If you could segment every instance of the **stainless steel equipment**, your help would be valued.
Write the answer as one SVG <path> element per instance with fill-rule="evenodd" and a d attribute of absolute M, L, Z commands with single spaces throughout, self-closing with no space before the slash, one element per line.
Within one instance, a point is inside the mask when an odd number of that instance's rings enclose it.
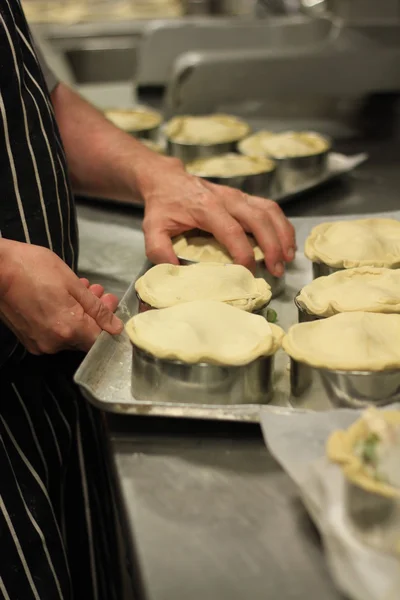
<path fill-rule="evenodd" d="M 314 279 L 319 278 L 317 277 L 327 276 L 344 269 L 342 269 L 333 267 L 324 263 L 320 262 L 313 262 L 312 264 L 313 276 Z"/>
<path fill-rule="evenodd" d="M 232 405 L 239 406 L 245 404 L 266 404 L 271 400 L 272 392 L 273 356 L 261 357 L 247 365 L 239 366 L 222 366 L 203 363 L 197 364 L 188 364 L 181 361 L 159 359 L 137 347 L 133 345 L 132 352 L 132 363 L 131 386 L 133 397 L 139 401 L 154 403 L 197 405 L 216 405 L 222 407 Z"/>
<path fill-rule="evenodd" d="M 298 311 L 298 321 L 299 323 L 310 322 L 321 319 L 326 317 L 313 314 L 308 312 L 304 306 L 298 301 L 299 292 L 294 299 L 294 303 Z"/>
<path fill-rule="evenodd" d="M 223 176 L 209 176 L 199 175 L 202 177 L 213 183 L 224 185 L 241 190 L 245 193 L 248 194 L 270 198 L 274 191 L 274 187 L 276 171 L 276 166 L 266 171 L 259 173 L 245 175 Z M 198 174 L 192 170 L 192 174 Z"/>
<path fill-rule="evenodd" d="M 253 49 L 267 50 L 278 53 L 285 49 L 306 47 L 326 41 L 334 32 L 334 25 L 330 19 L 315 19 L 305 16 L 276 18 L 267 21 L 255 19 L 206 18 L 189 21 L 154 22 L 145 29 L 138 51 L 136 82 L 139 87 L 170 85 L 171 74 L 174 79 L 175 62 L 189 52 L 235 51 L 240 41 L 240 48 L 244 50 Z M 206 98 L 211 90 L 203 88 L 197 91 L 202 98 Z M 217 82 L 209 82 L 211 86 Z"/>
<path fill-rule="evenodd" d="M 314 367 L 300 361 L 291 359 L 291 393 L 297 398 L 304 394 L 309 394 L 311 387 L 318 377 L 321 382 L 326 394 L 333 406 L 356 408 L 364 408 L 371 405 L 381 406 L 400 401 L 400 370 L 375 372 L 369 371 L 347 371 Z"/>
<path fill-rule="evenodd" d="M 229 142 L 210 144 L 205 145 L 197 144 L 181 143 L 167 138 L 167 146 L 168 154 L 181 160 L 185 163 L 191 162 L 199 158 L 208 158 L 235 151 L 237 142 Z"/>
<path fill-rule="evenodd" d="M 167 116 L 186 113 L 199 114 L 212 111 L 217 107 L 231 103 L 238 104 L 262 99 L 275 98 L 336 97 L 352 98 L 383 90 L 400 90 L 400 73 L 398 66 L 400 59 L 400 43 L 390 46 L 383 41 L 354 31 L 336 30 L 337 35 L 321 43 L 296 48 L 288 47 L 281 49 L 250 49 L 218 51 L 189 52 L 178 58 L 174 65 L 168 85 L 164 110 Z M 200 90 L 207 90 L 206 95 Z"/>

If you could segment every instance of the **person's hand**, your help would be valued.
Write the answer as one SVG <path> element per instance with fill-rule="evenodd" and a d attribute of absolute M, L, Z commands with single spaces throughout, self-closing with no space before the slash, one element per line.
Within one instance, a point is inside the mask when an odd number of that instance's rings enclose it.
<path fill-rule="evenodd" d="M 292 261 L 295 255 L 296 246 L 294 229 L 277 204 L 271 200 L 247 195 L 235 189 L 214 184 L 186 173 L 181 162 L 172 158 L 157 157 L 157 166 L 149 167 L 142 179 L 141 191 L 145 204 L 145 216 L 143 224 L 147 256 L 154 263 L 167 262 L 179 264 L 172 247 L 171 238 L 191 229 L 199 229 L 212 233 L 219 242 L 227 248 L 235 263 L 242 264 L 253 270 L 255 266 L 254 253 L 245 233 L 251 233 L 264 253 L 266 266 L 271 273 L 280 277 L 284 271 L 284 263 Z"/>
<path fill-rule="evenodd" d="M 99 288 L 89 289 L 58 256 L 46 248 L 8 240 L 0 239 L 0 317 L 16 335 L 29 352 L 36 354 L 51 354 L 66 349 L 89 350 L 102 330 L 115 335 L 122 331 L 124 324 L 111 312 L 115 305 L 115 297 L 108 295 L 99 294 Z"/>
<path fill-rule="evenodd" d="M 114 313 L 117 308 L 119 301 L 117 296 L 111 293 L 106 293 L 103 286 L 99 284 L 91 284 L 87 278 L 80 278 L 80 280 L 85 286 L 88 289 L 105 305 L 107 309 Z"/>

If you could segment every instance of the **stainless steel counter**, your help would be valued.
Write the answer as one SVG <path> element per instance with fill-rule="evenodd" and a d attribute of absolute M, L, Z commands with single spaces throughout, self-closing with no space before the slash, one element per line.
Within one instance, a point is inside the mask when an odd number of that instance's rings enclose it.
<path fill-rule="evenodd" d="M 112 417 L 109 421 L 116 469 L 124 500 L 128 522 L 125 534 L 135 539 L 147 597 L 151 600 L 243 600 L 303 600 L 313 597 L 326 600 L 339 600 L 343 597 L 335 590 L 328 573 L 318 536 L 298 498 L 295 487 L 265 449 L 259 426 L 130 417 Z M 367 150 L 371 160 L 348 178 L 284 206 L 289 216 L 344 214 L 392 210 L 400 207 L 400 146 L 398 142 L 381 140 L 366 144 L 362 141 L 343 142 L 337 149 L 351 153 Z M 87 219 L 133 225 L 135 229 L 140 227 L 141 211 L 80 203 L 79 214 Z"/>

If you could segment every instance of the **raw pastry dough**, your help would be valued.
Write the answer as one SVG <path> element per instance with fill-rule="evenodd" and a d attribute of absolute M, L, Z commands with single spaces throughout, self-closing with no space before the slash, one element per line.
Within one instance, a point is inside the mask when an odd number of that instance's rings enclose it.
<path fill-rule="evenodd" d="M 152 151 L 157 153 L 160 154 L 165 154 L 163 147 L 159 144 L 150 139 L 140 138 L 139 141 Z"/>
<path fill-rule="evenodd" d="M 371 433 L 370 420 L 376 418 L 384 421 L 390 426 L 400 427 L 400 411 L 377 411 L 373 409 L 369 409 L 363 416 L 354 423 L 345 431 L 335 431 L 328 440 L 326 450 L 328 458 L 333 462 L 338 463 L 341 467 L 345 476 L 354 483 L 366 490 L 380 495 L 386 497 L 400 497 L 400 489 L 382 481 L 372 476 L 371 471 L 365 464 L 356 451 L 357 445 L 365 440 Z"/>
<path fill-rule="evenodd" d="M 296 299 L 308 313 L 320 316 L 328 317 L 341 312 L 363 311 L 381 313 L 400 313 L 400 270 L 383 268 L 365 267 L 342 270 L 325 277 L 320 277 L 304 287 Z"/>
<path fill-rule="evenodd" d="M 273 171 L 275 167 L 275 163 L 267 158 L 261 157 L 250 157 L 233 153 L 230 153 L 222 155 L 203 159 L 196 160 L 186 165 L 186 170 L 191 174 L 202 177 L 230 177 L 252 175 Z"/>
<path fill-rule="evenodd" d="M 205 235 L 201 235 L 187 236 L 183 235 L 176 237 L 173 241 L 173 248 L 175 253 L 178 257 L 197 262 L 232 263 L 232 258 L 229 254 L 226 248 L 221 245 L 214 237 Z M 257 244 L 254 238 L 247 236 L 253 248 L 256 261 L 263 260 L 264 255 L 261 249 Z"/>
<path fill-rule="evenodd" d="M 305 244 L 305 255 L 314 262 L 321 262 L 336 268 L 349 268 L 361 266 L 370 266 L 396 268 L 400 266 L 400 222 L 394 219 L 382 218 L 372 218 L 350 221 L 340 221 L 320 224 L 313 228 Z"/>
<path fill-rule="evenodd" d="M 277 326 L 269 323 L 264 317 L 245 312 L 221 302 L 209 300 L 199 300 L 178 305 L 163 309 L 144 312 L 133 317 L 126 325 L 127 332 L 133 344 L 159 358 L 183 361 L 187 363 L 199 363 L 203 362 L 224 365 L 245 365 L 259 357 L 272 355 L 279 347 L 284 332 Z"/>
<path fill-rule="evenodd" d="M 179 266 L 168 264 L 161 264 L 153 267 L 136 281 L 135 288 L 141 299 L 154 308 L 163 308 L 196 300 L 213 300 L 220 301 L 250 312 L 257 310 L 266 305 L 271 297 L 271 288 L 265 280 L 260 278 L 256 279 L 248 269 L 239 265 L 226 265 L 210 263 L 200 263 L 188 266 Z"/>
<path fill-rule="evenodd" d="M 135 132 L 154 128 L 160 125 L 162 119 L 161 114 L 144 107 L 138 107 L 134 109 L 108 109 L 104 113 L 108 120 L 121 129 L 128 132 Z"/>
<path fill-rule="evenodd" d="M 241 139 L 249 133 L 249 126 L 243 121 L 233 116 L 221 114 L 214 114 L 203 116 L 183 116 L 175 117 L 168 122 L 166 126 L 166 134 L 169 139 L 175 142 L 185 144 L 193 144 L 208 145 L 233 142 Z"/>
<path fill-rule="evenodd" d="M 395 369 L 400 369 L 400 315 L 362 312 L 341 313 L 325 319 L 297 324 L 290 328 L 283 341 L 283 348 L 294 359 L 308 364 L 315 367 L 344 370 L 379 371 Z"/>
<path fill-rule="evenodd" d="M 329 150 L 330 145 L 327 139 L 316 133 L 312 132 L 293 132 L 289 131 L 275 134 L 268 131 L 260 131 L 239 142 L 238 148 L 240 152 L 248 156 L 263 156 L 278 159 L 315 155 Z"/>

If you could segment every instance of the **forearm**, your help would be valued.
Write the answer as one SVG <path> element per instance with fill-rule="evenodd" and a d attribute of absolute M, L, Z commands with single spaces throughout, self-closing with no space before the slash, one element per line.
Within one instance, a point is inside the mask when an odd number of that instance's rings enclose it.
<path fill-rule="evenodd" d="M 75 192 L 93 196 L 118 199 L 126 202 L 142 200 L 147 181 L 157 171 L 162 171 L 169 168 L 171 159 L 157 155 L 131 136 L 119 130 L 104 117 L 100 112 L 63 83 L 56 87 L 51 96 L 57 121 L 65 149 L 73 187 Z"/>

